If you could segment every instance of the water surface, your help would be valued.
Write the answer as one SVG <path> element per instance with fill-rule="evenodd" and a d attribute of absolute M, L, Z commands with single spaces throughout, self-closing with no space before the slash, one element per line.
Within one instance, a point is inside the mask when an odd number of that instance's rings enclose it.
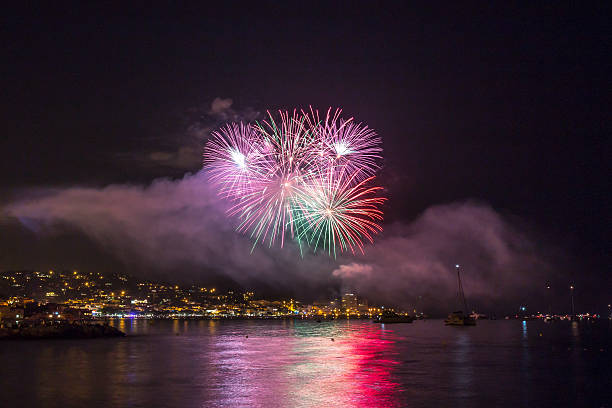
<path fill-rule="evenodd" d="M 564 322 L 480 321 L 477 327 L 445 327 L 441 320 L 418 321 L 412 324 L 382 325 L 360 320 L 323 322 L 303 321 L 151 321 L 125 319 L 112 322 L 130 335 L 120 339 L 9 341 L 0 342 L 1 369 L 0 384 L 3 406 L 54 407 L 330 407 L 541 407 L 545 406 L 612 407 L 612 383 L 611 330 L 609 321 L 592 324 Z"/>

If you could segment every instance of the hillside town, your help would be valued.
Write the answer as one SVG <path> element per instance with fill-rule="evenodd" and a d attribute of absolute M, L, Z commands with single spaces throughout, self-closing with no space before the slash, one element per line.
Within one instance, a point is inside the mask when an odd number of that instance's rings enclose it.
<path fill-rule="evenodd" d="M 222 293 L 213 287 L 192 286 L 181 286 L 167 283 L 139 280 L 128 275 L 115 273 L 105 275 L 94 272 L 48 270 L 44 271 L 9 271 L 0 273 L 0 316 L 3 327 L 26 324 L 42 324 L 56 322 L 76 322 L 87 320 L 130 317 L 137 318 L 302 318 L 329 319 L 345 317 L 356 318 L 369 318 L 381 313 L 384 307 L 369 306 L 366 300 L 359 298 L 354 293 L 347 293 L 326 303 L 303 304 L 296 299 L 270 300 L 259 298 L 251 291 L 227 291 Z"/>

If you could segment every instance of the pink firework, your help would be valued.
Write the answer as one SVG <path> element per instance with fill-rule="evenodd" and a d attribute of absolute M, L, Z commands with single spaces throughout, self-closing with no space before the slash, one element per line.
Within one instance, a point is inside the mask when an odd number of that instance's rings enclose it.
<path fill-rule="evenodd" d="M 326 167 L 333 166 L 338 170 L 343 169 L 356 176 L 356 180 L 360 181 L 373 175 L 378 171 L 382 153 L 381 140 L 373 130 L 360 123 L 355 123 L 353 118 L 343 119 L 339 116 L 342 111 L 338 108 L 332 116 L 330 107 L 324 119 L 319 116 L 319 112 L 311 109 L 310 113 L 306 114 L 309 123 L 317 135 L 318 144 L 317 149 L 321 161 L 325 162 Z"/>
<path fill-rule="evenodd" d="M 275 116 L 269 112 L 265 120 L 252 124 L 230 124 L 213 134 L 206 146 L 205 161 L 211 181 L 218 187 L 220 195 L 232 202 L 229 214 L 239 220 L 238 230 L 251 235 L 255 243 L 266 242 L 271 246 L 278 240 L 283 247 L 286 236 L 329 251 L 362 249 L 363 240 L 372 241 L 372 235 L 381 230 L 382 212 L 379 208 L 384 200 L 376 196 L 381 188 L 372 186 L 382 150 L 376 133 L 366 126 L 340 118 L 340 109 L 331 116 L 329 111 L 323 121 L 317 111 L 311 109 L 309 113 L 280 111 Z"/>
<path fill-rule="evenodd" d="M 231 199 L 237 198 L 255 190 L 254 180 L 261 177 L 262 163 L 265 159 L 265 153 L 262 149 L 261 135 L 252 125 L 241 123 L 232 123 L 211 134 L 211 138 L 205 147 L 204 162 L 209 171 L 209 178 L 219 189 L 221 195 Z"/>

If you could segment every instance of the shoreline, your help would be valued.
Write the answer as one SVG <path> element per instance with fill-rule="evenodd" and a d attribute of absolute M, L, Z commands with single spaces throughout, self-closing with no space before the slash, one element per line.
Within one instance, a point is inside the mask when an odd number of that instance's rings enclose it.
<path fill-rule="evenodd" d="M 114 327 L 107 324 L 94 323 L 76 324 L 71 323 L 47 325 L 40 325 L 12 328 L 4 328 L 0 329 L 0 340 L 25 340 L 48 339 L 90 339 L 97 338 L 126 337 L 125 333 Z"/>

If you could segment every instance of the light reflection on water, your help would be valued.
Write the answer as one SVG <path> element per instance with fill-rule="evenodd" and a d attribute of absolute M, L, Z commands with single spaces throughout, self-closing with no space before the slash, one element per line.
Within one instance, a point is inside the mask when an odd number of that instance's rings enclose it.
<path fill-rule="evenodd" d="M 391 372 L 398 361 L 384 356 L 394 342 L 382 338 L 380 326 L 369 324 L 359 324 L 341 329 L 334 323 L 324 323 L 317 325 L 311 322 L 289 322 L 283 329 L 290 336 L 278 336 L 270 331 L 259 334 L 253 330 L 225 335 L 215 336 L 209 348 L 202 351 L 201 360 L 206 361 L 213 355 L 208 385 L 215 394 L 211 399 L 219 402 L 223 401 L 231 406 L 371 406 L 395 406 L 394 398 L 398 384 L 391 380 Z"/>
<path fill-rule="evenodd" d="M 610 351 L 599 352 L 600 347 L 609 347 L 609 329 L 603 331 L 580 324 L 507 321 L 485 321 L 474 327 L 446 327 L 438 320 L 416 322 L 412 324 L 380 325 L 365 321 L 311 322 L 307 321 L 154 321 L 128 319 L 111 322 L 131 335 L 126 338 L 77 341 L 0 342 L 0 356 L 3 362 L 0 389 L 6 403 L 15 406 L 67 407 L 159 407 L 169 406 L 192 407 L 336 407 L 518 406 L 569 405 L 606 406 L 605 401 L 612 399 Z"/>

